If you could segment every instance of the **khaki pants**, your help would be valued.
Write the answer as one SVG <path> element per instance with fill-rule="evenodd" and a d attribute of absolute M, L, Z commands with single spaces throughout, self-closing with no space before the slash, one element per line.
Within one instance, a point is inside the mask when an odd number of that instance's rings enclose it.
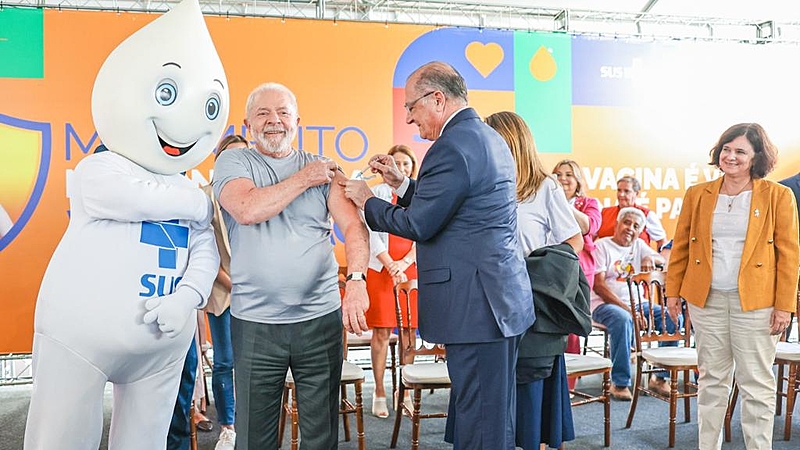
<path fill-rule="evenodd" d="M 698 418 L 699 430 L 699 449 L 704 450 L 716 450 L 722 447 L 722 429 L 734 373 L 741 395 L 741 422 L 746 448 L 768 450 L 772 449 L 772 438 L 775 404 L 776 381 L 772 370 L 778 337 L 770 335 L 769 324 L 772 308 L 742 312 L 738 291 L 711 291 L 703 308 L 689 304 L 689 310 L 696 338 L 699 368 Z"/>

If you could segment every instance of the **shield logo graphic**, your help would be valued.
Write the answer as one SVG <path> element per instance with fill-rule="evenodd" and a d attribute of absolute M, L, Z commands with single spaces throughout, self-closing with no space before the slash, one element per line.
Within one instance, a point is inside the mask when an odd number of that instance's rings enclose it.
<path fill-rule="evenodd" d="M 22 230 L 32 215 L 42 196 L 49 169 L 51 154 L 51 127 L 49 123 L 33 122 L 0 114 L 0 146 L 3 150 L 0 154 L 0 251 L 6 248 Z"/>

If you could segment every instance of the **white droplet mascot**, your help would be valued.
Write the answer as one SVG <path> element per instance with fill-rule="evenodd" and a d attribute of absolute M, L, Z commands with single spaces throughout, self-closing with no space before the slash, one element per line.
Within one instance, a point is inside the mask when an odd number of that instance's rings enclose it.
<path fill-rule="evenodd" d="M 33 353 L 34 384 L 25 437 L 25 449 L 61 450 L 98 449 L 102 434 L 104 385 L 109 381 L 115 385 L 109 449 L 164 449 L 184 359 L 196 329 L 195 308 L 204 306 L 218 269 L 218 256 L 210 223 L 212 212 L 209 198 L 180 173 L 196 166 L 209 155 L 227 125 L 229 98 L 227 79 L 196 0 L 187 0 L 129 37 L 112 52 L 99 71 L 92 95 L 93 118 L 100 137 L 109 151 L 88 156 L 77 165 L 69 189 L 71 212 L 70 223 L 48 266 L 37 301 Z"/>

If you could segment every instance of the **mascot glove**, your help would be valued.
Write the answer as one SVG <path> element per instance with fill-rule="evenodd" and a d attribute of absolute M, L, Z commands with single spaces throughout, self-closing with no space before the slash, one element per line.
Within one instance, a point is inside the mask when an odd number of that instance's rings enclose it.
<path fill-rule="evenodd" d="M 151 298 L 146 302 L 145 307 L 148 311 L 143 318 L 144 324 L 157 323 L 160 331 L 169 337 L 173 338 L 179 335 L 189 322 L 189 318 L 194 319 L 196 315 L 195 309 L 202 301 L 200 294 L 190 287 L 184 286 L 179 288 L 172 294 L 164 296 Z"/>

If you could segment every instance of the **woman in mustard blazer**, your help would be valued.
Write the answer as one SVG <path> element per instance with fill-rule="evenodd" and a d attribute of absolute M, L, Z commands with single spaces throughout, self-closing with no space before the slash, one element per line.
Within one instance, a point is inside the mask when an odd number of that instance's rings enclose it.
<path fill-rule="evenodd" d="M 695 334 L 699 368 L 698 416 L 700 449 L 720 449 L 722 440 L 721 433 L 734 371 L 742 399 L 741 418 L 746 447 L 750 449 L 771 449 L 776 383 L 772 370 L 778 337 L 785 329 L 796 306 L 799 258 L 797 211 L 793 194 L 787 187 L 762 179 L 774 168 L 778 152 L 760 125 L 753 123 L 733 125 L 724 132 L 710 152 L 711 163 L 725 173 L 720 179 L 691 187 L 687 190 L 678 222 L 668 268 L 666 291 L 670 317 L 678 317 L 680 297 L 687 301 Z"/>

